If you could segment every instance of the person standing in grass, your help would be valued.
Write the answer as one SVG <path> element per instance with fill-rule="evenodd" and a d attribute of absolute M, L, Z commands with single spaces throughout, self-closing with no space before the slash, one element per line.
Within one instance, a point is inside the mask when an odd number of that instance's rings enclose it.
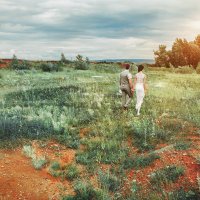
<path fill-rule="evenodd" d="M 136 93 L 136 106 L 135 106 L 137 113 L 137 115 L 140 115 L 140 111 L 143 101 L 144 97 L 146 93 L 147 88 L 146 81 L 146 76 L 143 72 L 144 67 L 143 65 L 139 65 L 138 68 L 138 72 L 135 76 L 133 87 L 135 89 Z"/>
<path fill-rule="evenodd" d="M 126 110 L 127 110 L 131 102 L 133 94 L 133 90 L 132 77 L 131 73 L 129 72 L 130 66 L 130 64 L 126 63 L 128 64 L 123 64 L 123 67 L 125 67 L 125 70 L 120 73 L 120 88 L 122 92 L 122 107 Z"/>

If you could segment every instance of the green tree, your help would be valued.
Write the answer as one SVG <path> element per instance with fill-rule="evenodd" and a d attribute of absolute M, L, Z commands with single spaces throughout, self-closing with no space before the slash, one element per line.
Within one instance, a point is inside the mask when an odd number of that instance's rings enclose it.
<path fill-rule="evenodd" d="M 163 67 L 167 67 L 171 66 L 169 64 L 169 53 L 166 49 L 166 46 L 164 45 L 159 45 L 159 49 L 156 51 L 154 51 L 155 58 L 155 62 L 156 66 Z"/>
<path fill-rule="evenodd" d="M 60 63 L 63 64 L 67 64 L 71 63 L 71 61 L 67 59 L 66 58 L 64 54 L 65 53 L 61 53 L 61 58 Z"/>
<path fill-rule="evenodd" d="M 83 70 L 87 70 L 89 67 L 88 62 L 87 64 L 86 60 L 84 60 L 83 56 L 79 54 L 76 56 L 75 65 L 75 69 Z"/>
<path fill-rule="evenodd" d="M 12 60 L 9 66 L 11 69 L 18 69 L 19 65 L 19 62 L 16 55 L 14 54 L 12 58 Z"/>

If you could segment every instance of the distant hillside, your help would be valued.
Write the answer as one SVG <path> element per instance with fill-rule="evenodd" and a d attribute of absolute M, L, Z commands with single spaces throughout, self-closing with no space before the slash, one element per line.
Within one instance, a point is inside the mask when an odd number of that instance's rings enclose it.
<path fill-rule="evenodd" d="M 140 63 L 144 63 L 153 64 L 154 62 L 154 60 L 152 59 L 104 59 L 100 60 L 94 60 L 97 62 L 129 62 L 138 63 L 136 64 Z"/>

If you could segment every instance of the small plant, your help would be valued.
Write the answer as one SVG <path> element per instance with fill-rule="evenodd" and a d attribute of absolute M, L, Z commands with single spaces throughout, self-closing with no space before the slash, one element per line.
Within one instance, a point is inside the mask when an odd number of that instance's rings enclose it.
<path fill-rule="evenodd" d="M 155 154 L 151 154 L 148 156 L 134 156 L 126 158 L 123 164 L 123 165 L 125 169 L 134 168 L 138 169 L 142 167 L 143 168 L 150 165 L 151 164 L 152 164 L 155 160 L 160 158 L 160 156 Z"/>
<path fill-rule="evenodd" d="M 182 188 L 181 188 L 178 190 L 174 191 L 170 193 L 169 194 L 169 200 L 195 200 L 200 199 L 200 195 L 198 191 L 192 190 L 186 191 Z"/>
<path fill-rule="evenodd" d="M 35 158 L 35 152 L 34 148 L 30 145 L 24 145 L 22 150 L 25 155 L 30 158 Z"/>
<path fill-rule="evenodd" d="M 104 172 L 101 170 L 99 170 L 98 173 L 98 178 L 101 184 L 101 187 L 104 189 L 106 189 L 110 191 L 115 192 L 120 188 L 120 180 L 108 170 L 109 171 Z"/>
<path fill-rule="evenodd" d="M 74 189 L 76 194 L 75 196 L 68 196 L 63 198 L 63 200 L 109 200 L 111 199 L 108 194 L 108 193 L 102 190 L 97 189 L 99 190 L 93 188 L 93 186 L 89 183 L 84 181 L 78 180 L 80 181 L 76 181 L 74 185 Z"/>
<path fill-rule="evenodd" d="M 184 174 L 184 168 L 180 166 L 176 166 L 172 165 L 170 166 L 168 166 L 159 170 L 155 172 L 150 175 L 150 182 L 153 184 L 157 185 L 162 184 L 166 184 L 170 182 L 175 182 L 180 176 Z"/>
<path fill-rule="evenodd" d="M 39 170 L 40 169 L 44 166 L 47 162 L 46 158 L 43 156 L 38 157 L 36 156 L 34 148 L 30 145 L 25 145 L 22 150 L 25 155 L 30 158 L 31 158 L 32 162 L 32 164 L 34 167 L 34 168 Z"/>
<path fill-rule="evenodd" d="M 72 165 L 68 165 L 65 170 L 63 176 L 69 180 L 72 180 L 78 177 L 79 175 L 79 171 L 77 167 L 75 165 L 71 164 Z"/>
<path fill-rule="evenodd" d="M 187 150 L 189 147 L 190 149 L 191 143 L 187 142 L 180 142 L 182 141 L 178 142 L 174 145 L 174 148 L 177 150 Z"/>
<path fill-rule="evenodd" d="M 42 169 L 42 168 L 47 162 L 46 158 L 41 156 L 41 157 L 34 158 L 32 159 L 32 163 L 35 169 L 40 170 L 38 169 Z"/>
<path fill-rule="evenodd" d="M 62 169 L 61 168 L 60 163 L 56 161 L 55 160 L 52 164 L 51 162 L 50 168 L 55 171 L 58 170 Z"/>

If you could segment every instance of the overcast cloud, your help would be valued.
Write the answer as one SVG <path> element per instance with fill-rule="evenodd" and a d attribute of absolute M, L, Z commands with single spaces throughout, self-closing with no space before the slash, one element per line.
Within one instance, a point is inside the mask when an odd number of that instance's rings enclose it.
<path fill-rule="evenodd" d="M 159 44 L 165 44 L 170 48 L 173 42 L 177 37 L 192 40 L 200 33 L 200 5 L 199 0 L 169 0 L 165 2 L 162 0 L 69 0 L 36 0 L 32 1 L 28 0 L 0 0 L 0 58 L 11 57 L 15 53 L 19 58 L 32 59 L 59 59 L 62 51 L 67 58 L 74 58 L 78 53 L 87 56 L 91 59 L 116 58 L 153 58 L 153 49 L 157 49 Z"/>

